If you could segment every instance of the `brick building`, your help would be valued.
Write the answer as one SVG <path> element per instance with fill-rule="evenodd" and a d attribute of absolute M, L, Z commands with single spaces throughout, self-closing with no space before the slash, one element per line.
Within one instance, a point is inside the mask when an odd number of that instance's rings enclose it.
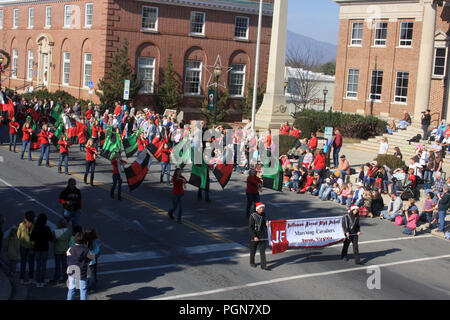
<path fill-rule="evenodd" d="M 450 120 L 450 83 L 448 79 L 448 54 L 450 18 L 450 5 L 443 1 L 421 0 L 380 0 L 375 2 L 366 0 L 333 0 L 340 5 L 340 22 L 334 102 L 333 109 L 345 112 L 372 114 L 386 118 L 401 118 L 405 109 L 418 121 L 423 110 L 431 109 L 434 125 L 441 119 Z"/>
<path fill-rule="evenodd" d="M 230 107 L 234 108 L 246 95 L 246 82 L 253 82 L 259 4 L 257 0 L 94 0 L 75 0 L 69 1 L 53 0 L 0 0 L 0 47 L 10 53 L 12 62 L 2 86 L 25 89 L 31 85 L 35 88 L 45 86 L 49 91 L 64 90 L 79 98 L 98 100 L 94 92 L 88 89 L 91 80 L 95 90 L 98 82 L 110 67 L 114 53 L 118 51 L 126 38 L 129 42 L 130 62 L 143 79 L 143 85 L 135 104 L 142 106 L 151 106 L 155 104 L 159 82 L 169 54 L 172 54 L 173 62 L 184 96 L 181 108 L 191 118 L 198 117 L 210 77 L 206 65 L 213 65 L 219 55 L 223 66 L 234 67 L 229 73 L 224 73 L 221 81 L 230 91 Z M 273 8 L 273 0 L 265 0 L 261 47 L 260 84 L 266 81 Z M 240 116 L 234 112 L 235 118 Z"/>

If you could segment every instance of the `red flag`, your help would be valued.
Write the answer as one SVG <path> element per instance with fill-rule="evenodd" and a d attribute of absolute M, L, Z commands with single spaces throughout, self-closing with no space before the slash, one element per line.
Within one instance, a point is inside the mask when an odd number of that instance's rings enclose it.
<path fill-rule="evenodd" d="M 217 164 L 214 168 L 213 173 L 224 190 L 225 187 L 228 183 L 231 177 L 233 170 L 233 164 L 229 164 L 221 163 L 222 164 Z"/>
<path fill-rule="evenodd" d="M 270 224 L 270 232 L 271 238 L 268 240 L 271 242 L 272 246 L 272 254 L 275 254 L 284 252 L 288 249 L 289 245 L 289 243 L 286 236 L 286 225 L 287 221 L 285 220 L 281 220 L 277 221 L 271 221 Z"/>
<path fill-rule="evenodd" d="M 28 111 L 29 114 L 37 124 L 38 120 L 39 122 L 40 117 L 40 113 L 36 112 L 34 108 L 30 108 Z"/>
<path fill-rule="evenodd" d="M 154 156 L 158 161 L 161 161 L 162 155 L 162 150 L 165 143 L 168 143 L 168 141 L 167 137 L 164 137 L 161 141 L 159 137 L 155 137 L 147 148 Z"/>

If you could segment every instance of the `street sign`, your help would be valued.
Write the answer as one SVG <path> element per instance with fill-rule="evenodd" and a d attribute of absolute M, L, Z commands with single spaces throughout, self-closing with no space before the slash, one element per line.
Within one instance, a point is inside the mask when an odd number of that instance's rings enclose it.
<path fill-rule="evenodd" d="M 123 99 L 125 100 L 129 100 L 130 86 L 130 80 L 125 80 L 124 87 L 124 95 Z"/>
<path fill-rule="evenodd" d="M 324 134 L 324 138 L 327 139 L 327 140 L 332 139 L 333 133 L 333 127 L 325 127 Z"/>
<path fill-rule="evenodd" d="M 93 89 L 94 86 L 93 81 L 89 81 L 88 84 L 89 89 Z"/>
<path fill-rule="evenodd" d="M 212 111 L 213 109 L 214 111 L 216 99 L 215 94 L 215 89 L 209 89 L 208 92 L 208 109 Z"/>

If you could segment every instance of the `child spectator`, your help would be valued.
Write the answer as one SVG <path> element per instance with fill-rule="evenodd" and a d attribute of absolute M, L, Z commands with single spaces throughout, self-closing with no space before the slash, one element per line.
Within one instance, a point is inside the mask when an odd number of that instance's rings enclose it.
<path fill-rule="evenodd" d="M 416 188 L 417 184 L 416 176 L 414 174 L 414 169 L 412 168 L 411 167 L 408 171 L 408 178 L 410 185 L 411 183 L 411 188 L 414 189 Z"/>
<path fill-rule="evenodd" d="M 315 179 L 315 175 L 313 171 L 311 169 L 308 173 L 304 187 L 299 190 L 299 193 L 311 192 L 310 188 L 312 187 L 314 179 Z"/>
<path fill-rule="evenodd" d="M 416 234 L 417 222 L 419 218 L 417 209 L 414 209 L 409 212 L 411 213 L 405 212 L 407 222 L 406 226 L 403 230 L 403 234 L 406 234 L 415 236 Z"/>
<path fill-rule="evenodd" d="M 292 187 L 291 183 L 292 171 L 292 166 L 290 163 L 285 167 L 284 172 L 284 176 L 283 181 L 284 179 L 284 184 L 283 189 L 288 190 L 290 190 Z"/>
<path fill-rule="evenodd" d="M 342 190 L 341 189 L 339 186 L 338 182 L 334 183 L 333 188 L 331 192 L 331 200 L 336 202 L 340 202 L 339 201 L 338 199 L 340 195 Z"/>
<path fill-rule="evenodd" d="M 360 167 L 360 171 L 357 182 L 364 183 L 365 177 L 364 165 L 363 165 L 361 166 Z"/>
<path fill-rule="evenodd" d="M 20 259 L 20 241 L 18 237 L 17 236 L 17 228 L 12 228 L 8 236 L 7 243 L 7 255 L 9 262 L 10 271 L 13 276 L 17 271 L 17 266 Z"/>
<path fill-rule="evenodd" d="M 318 173 L 314 173 L 312 182 L 310 187 L 308 191 L 310 191 L 313 196 L 318 196 L 319 190 L 321 185 L 320 180 L 321 182 L 320 174 Z"/>
<path fill-rule="evenodd" d="M 100 240 L 98 238 L 98 232 L 94 229 L 86 230 L 85 235 L 85 239 L 87 242 L 88 249 L 93 252 L 95 256 L 95 259 L 90 261 L 89 266 L 90 274 L 88 277 L 88 290 L 96 291 L 96 285 L 98 281 L 97 277 L 97 273 L 98 257 L 100 256 L 101 244 Z"/>
<path fill-rule="evenodd" d="M 342 191 L 338 199 L 338 203 L 349 206 L 351 203 L 352 195 L 353 197 L 352 183 L 347 183 L 346 185 L 345 183 Z"/>
<path fill-rule="evenodd" d="M 372 208 L 372 195 L 370 191 L 369 190 L 365 190 L 363 193 L 363 204 L 361 208 L 360 209 L 360 216 L 364 216 L 368 215 L 371 218 L 373 218 L 373 213 L 371 212 Z"/>
<path fill-rule="evenodd" d="M 302 175 L 301 171 L 299 170 L 299 166 L 298 164 L 294 164 L 294 169 L 292 173 L 292 181 L 293 187 L 292 191 L 297 192 L 298 192 L 299 188 L 299 182 Z"/>
<path fill-rule="evenodd" d="M 68 250 L 72 235 L 71 231 L 67 227 L 67 222 L 64 218 L 58 221 L 57 229 L 53 231 L 54 241 L 54 248 L 55 270 L 54 277 L 51 283 L 58 284 L 59 281 L 63 282 L 67 280 L 67 276 L 66 272 L 67 268 L 67 262 L 66 251 Z"/>

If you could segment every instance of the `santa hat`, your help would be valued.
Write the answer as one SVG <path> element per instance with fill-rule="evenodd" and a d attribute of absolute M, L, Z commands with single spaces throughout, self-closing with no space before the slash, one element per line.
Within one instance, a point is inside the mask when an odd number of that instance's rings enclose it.
<path fill-rule="evenodd" d="M 265 205 L 261 202 L 257 202 L 256 205 L 256 210 L 260 209 L 261 208 L 265 208 Z"/>
<path fill-rule="evenodd" d="M 355 205 L 352 205 L 349 210 L 349 212 L 352 212 L 354 210 L 359 210 L 359 207 Z"/>

